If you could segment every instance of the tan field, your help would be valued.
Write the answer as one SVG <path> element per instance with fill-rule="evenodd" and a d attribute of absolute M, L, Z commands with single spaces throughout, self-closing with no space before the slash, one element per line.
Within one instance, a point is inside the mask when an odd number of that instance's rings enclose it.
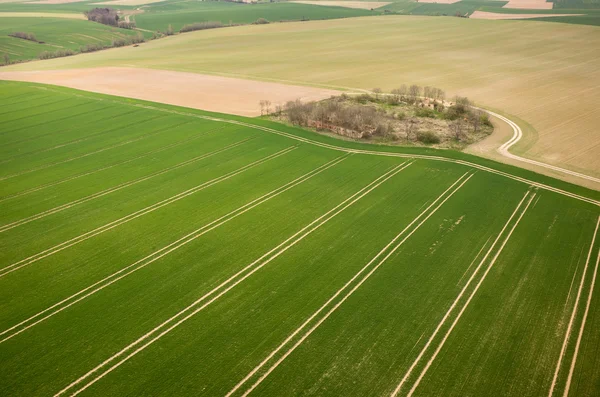
<path fill-rule="evenodd" d="M 336 89 L 370 89 L 378 87 L 388 91 L 402 84 L 415 84 L 440 87 L 450 95 L 466 95 L 481 105 L 520 121 L 526 136 L 511 150 L 516 154 L 598 177 L 600 173 L 600 141 L 598 137 L 600 114 L 600 40 L 599 27 L 524 21 L 490 21 L 470 19 L 405 16 L 391 16 L 383 18 L 375 17 L 238 27 L 184 34 L 144 44 L 137 48 L 129 47 L 66 58 L 10 66 L 3 70 L 41 70 L 86 68 L 102 66 L 129 66 L 190 72 Z"/>
<path fill-rule="evenodd" d="M 468 17 L 474 19 L 500 20 L 507 20 L 528 19 L 549 17 L 570 16 L 579 16 L 585 14 L 506 14 L 489 12 L 479 11 L 475 11 Z"/>
<path fill-rule="evenodd" d="M 0 79 L 46 83 L 100 93 L 133 98 L 217 112 L 229 113 L 244 116 L 260 116 L 259 100 L 271 100 L 271 110 L 276 106 L 298 98 L 305 101 L 318 100 L 340 93 L 332 90 L 300 86 L 292 86 L 282 84 L 179 72 L 129 68 L 109 68 L 102 68 L 35 72 L 0 72 Z"/>
<path fill-rule="evenodd" d="M 511 0 L 503 6 L 503 8 L 518 9 L 553 9 L 553 3 L 545 0 Z"/>
<path fill-rule="evenodd" d="M 324 0 L 322 1 L 318 0 L 314 1 L 306 0 L 297 0 L 295 1 L 290 1 L 293 3 L 310 4 L 314 5 L 329 6 L 334 6 L 350 8 L 359 9 L 366 9 L 366 10 L 379 8 L 387 5 L 392 3 L 388 2 L 381 2 L 359 1 L 330 1 Z"/>

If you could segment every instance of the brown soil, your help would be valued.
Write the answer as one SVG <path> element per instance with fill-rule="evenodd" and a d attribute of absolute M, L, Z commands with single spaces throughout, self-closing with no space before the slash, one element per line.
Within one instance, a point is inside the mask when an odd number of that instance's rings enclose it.
<path fill-rule="evenodd" d="M 503 8 L 518 9 L 553 9 L 553 2 L 546 2 L 546 0 L 509 0 L 509 2 L 503 6 Z"/>
<path fill-rule="evenodd" d="M 305 101 L 320 100 L 340 93 L 333 90 L 240 79 L 191 73 L 136 68 L 115 67 L 25 72 L 0 72 L 0 79 L 52 84 L 94 92 L 133 98 L 211 111 L 247 116 L 260 116 L 259 100 L 270 100 L 273 108 L 288 101 L 298 99 Z"/>

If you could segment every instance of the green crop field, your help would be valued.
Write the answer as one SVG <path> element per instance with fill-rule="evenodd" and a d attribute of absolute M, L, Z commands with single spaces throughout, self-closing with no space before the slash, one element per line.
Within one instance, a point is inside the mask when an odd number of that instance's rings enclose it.
<path fill-rule="evenodd" d="M 137 31 L 116 28 L 84 20 L 74 20 L 63 18 L 41 17 L 6 17 L 0 16 L 0 55 L 8 54 L 11 62 L 35 59 L 43 52 L 54 52 L 60 49 L 68 49 L 79 52 L 80 47 L 91 44 L 100 44 L 108 46 L 115 40 L 137 35 Z M 32 33 L 40 43 L 8 36 L 16 32 Z"/>
<path fill-rule="evenodd" d="M 487 395 L 490 390 L 506 396 L 570 395 L 597 396 L 600 373 L 597 326 L 600 321 L 600 294 L 595 287 L 600 255 L 599 217 L 600 193 L 523 170 L 459 152 L 369 145 L 335 139 L 265 120 L 223 115 L 49 86 L 0 81 L 0 394 L 13 396 L 122 395 L 448 395 Z"/>
<path fill-rule="evenodd" d="M 339 7 L 330 7 L 314 5 L 287 3 L 270 3 L 252 4 L 221 2 L 162 2 L 144 8 L 146 12 L 134 16 L 135 23 L 141 28 L 156 31 L 166 31 L 170 24 L 176 32 L 184 25 L 198 22 L 213 21 L 219 21 L 225 24 L 231 23 L 236 24 L 248 24 L 254 22 L 260 18 L 273 22 L 301 20 L 330 19 L 363 16 L 380 14 L 380 11 L 361 10 Z"/>

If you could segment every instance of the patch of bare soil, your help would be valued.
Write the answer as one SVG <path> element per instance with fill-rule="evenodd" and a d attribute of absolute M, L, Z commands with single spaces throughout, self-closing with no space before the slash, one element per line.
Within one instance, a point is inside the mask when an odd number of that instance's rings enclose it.
<path fill-rule="evenodd" d="M 468 17 L 470 18 L 475 19 L 500 20 L 506 20 L 527 19 L 548 17 L 569 16 L 579 16 L 585 14 L 507 14 L 487 12 L 480 11 L 476 11 Z"/>
<path fill-rule="evenodd" d="M 381 2 L 359 1 L 344 1 L 322 0 L 324 1 L 316 0 L 296 0 L 290 2 L 294 3 L 309 4 L 313 5 L 330 6 L 334 6 L 350 8 L 359 9 L 363 9 L 367 10 L 379 8 L 387 5 L 392 2 Z M 459 1 L 461 0 L 454 0 Z"/>
<path fill-rule="evenodd" d="M 337 91 L 311 87 L 298 86 L 191 73 L 124 67 L 105 67 L 101 68 L 61 70 L 14 72 L 0 72 L 0 79 L 52 84 L 99 93 L 133 98 L 210 111 L 247 116 L 257 116 L 261 114 L 260 101 L 269 100 L 273 108 L 298 98 L 303 101 L 321 100 L 340 93 Z"/>
<path fill-rule="evenodd" d="M 553 9 L 553 3 L 545 0 L 509 0 L 509 2 L 503 6 L 503 8 L 518 9 Z"/>

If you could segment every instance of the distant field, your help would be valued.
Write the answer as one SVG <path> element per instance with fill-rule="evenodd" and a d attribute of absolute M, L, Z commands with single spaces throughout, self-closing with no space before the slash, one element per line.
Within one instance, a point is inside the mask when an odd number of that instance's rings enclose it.
<path fill-rule="evenodd" d="M 229 28 L 186 34 L 145 44 L 137 48 L 126 48 L 75 57 L 9 67 L 5 70 L 34 70 L 108 66 L 131 66 L 228 75 L 239 77 L 336 88 L 369 89 L 377 87 L 387 90 L 411 83 L 441 87 L 450 95 L 467 95 L 482 105 L 505 112 L 522 120 L 527 136 L 515 148 L 516 154 L 598 176 L 600 168 L 599 143 L 596 129 L 600 122 L 600 69 L 596 67 L 600 62 L 600 37 L 597 27 L 547 24 L 528 21 L 486 21 L 457 18 L 389 17 L 365 18 Z"/>
<path fill-rule="evenodd" d="M 599 193 L 458 152 L 373 146 L 344 142 L 263 120 L 235 117 L 28 83 L 0 83 L 0 394 L 14 396 L 51 395 L 246 395 L 389 395 L 484 395 L 490 389 L 507 396 L 560 395 L 567 387 L 573 395 L 597 395 L 600 373 L 597 354 L 600 296 L 593 282 L 600 258 Z"/>
<path fill-rule="evenodd" d="M 380 14 L 381 12 L 366 10 L 292 3 L 275 3 L 245 4 L 225 2 L 164 2 L 145 9 L 145 12 L 134 17 L 138 27 L 154 31 L 158 30 L 165 31 L 170 24 L 174 29 L 179 30 L 185 24 L 208 21 L 219 21 L 225 24 L 231 23 L 238 24 L 249 24 L 260 18 L 273 22 L 296 20 L 309 20 L 353 17 Z"/>
<path fill-rule="evenodd" d="M 110 45 L 113 40 L 139 34 L 135 31 L 115 28 L 85 20 L 80 20 L 46 17 L 12 17 L 0 16 L 0 55 L 9 54 L 11 62 L 34 59 L 45 51 L 54 52 L 60 49 L 78 50 L 82 46 L 89 44 L 99 44 Z M 38 41 L 43 41 L 44 44 L 8 36 L 16 32 L 22 32 L 33 33 Z"/>

